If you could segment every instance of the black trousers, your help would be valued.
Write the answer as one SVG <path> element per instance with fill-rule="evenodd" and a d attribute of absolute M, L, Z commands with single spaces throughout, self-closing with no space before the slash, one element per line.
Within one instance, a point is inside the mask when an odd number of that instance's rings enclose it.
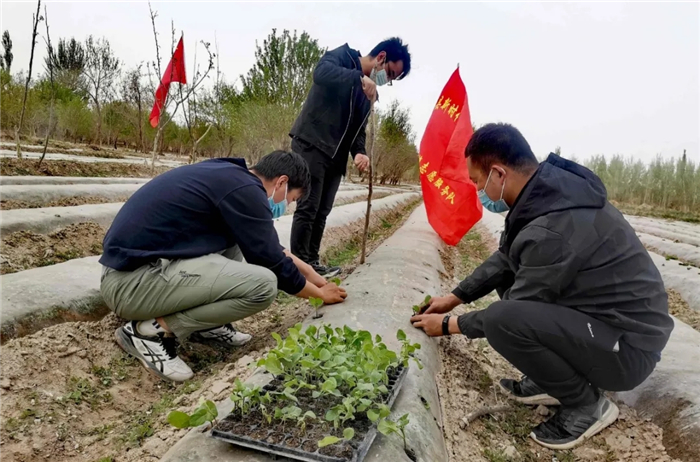
<path fill-rule="evenodd" d="M 603 322 L 574 309 L 556 305 L 530 301 L 500 301 L 494 303 L 472 320 L 478 337 L 486 337 L 493 348 L 549 394 L 566 406 L 581 406 L 594 403 L 597 399 L 596 389 L 615 391 L 631 390 L 643 382 L 654 369 L 659 355 L 631 347 L 621 340 L 622 332 Z M 619 352 L 612 351 L 619 341 Z"/>
<path fill-rule="evenodd" d="M 304 157 L 309 166 L 311 177 L 310 191 L 305 199 L 298 201 L 297 207 L 294 214 L 290 240 L 292 253 L 303 261 L 309 263 L 319 260 L 319 252 L 327 217 L 331 210 L 343 174 L 342 170 L 338 169 L 331 158 L 313 146 L 297 139 L 292 139 L 292 150 Z"/>

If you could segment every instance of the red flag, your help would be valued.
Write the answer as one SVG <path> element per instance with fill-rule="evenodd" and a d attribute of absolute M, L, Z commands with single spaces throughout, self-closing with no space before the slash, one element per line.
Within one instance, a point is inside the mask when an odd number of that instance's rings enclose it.
<path fill-rule="evenodd" d="M 182 36 L 167 67 L 155 94 L 155 99 L 153 108 L 150 115 L 150 123 L 153 128 L 158 126 L 160 115 L 165 103 L 171 82 L 178 82 L 182 84 L 187 84 L 186 77 L 184 54 L 184 47 Z"/>
<path fill-rule="evenodd" d="M 428 219 L 432 227 L 447 244 L 456 245 L 461 239 L 482 216 L 482 206 L 477 195 L 476 187 L 469 178 L 464 151 L 473 132 L 469 110 L 466 90 L 457 68 L 445 86 L 436 104 L 421 141 L 419 163 L 421 183 Z"/>

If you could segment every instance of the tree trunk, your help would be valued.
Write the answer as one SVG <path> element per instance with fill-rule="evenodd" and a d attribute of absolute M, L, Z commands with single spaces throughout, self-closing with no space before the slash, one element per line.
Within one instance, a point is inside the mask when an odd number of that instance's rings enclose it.
<path fill-rule="evenodd" d="M 27 78 L 25 82 L 25 87 L 24 91 L 22 109 L 19 123 L 15 132 L 16 150 L 18 159 L 22 159 L 22 155 L 20 143 L 20 133 L 23 124 L 26 108 L 26 104 L 32 72 L 35 46 L 36 42 L 37 30 L 40 14 L 40 8 L 41 0 L 38 0 L 36 14 L 34 18 L 31 49 L 29 66 Z"/>

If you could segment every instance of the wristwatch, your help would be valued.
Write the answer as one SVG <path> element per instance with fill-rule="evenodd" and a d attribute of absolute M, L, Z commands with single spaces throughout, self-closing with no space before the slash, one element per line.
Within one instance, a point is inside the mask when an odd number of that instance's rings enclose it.
<path fill-rule="evenodd" d="M 449 321 L 451 317 L 450 315 L 446 315 L 443 319 L 442 324 L 442 332 L 443 336 L 450 335 L 449 328 Z"/>

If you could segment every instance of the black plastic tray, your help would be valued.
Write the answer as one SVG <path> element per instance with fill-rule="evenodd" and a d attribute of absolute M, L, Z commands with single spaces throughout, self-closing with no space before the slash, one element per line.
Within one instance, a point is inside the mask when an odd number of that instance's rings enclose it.
<path fill-rule="evenodd" d="M 231 432 L 218 430 L 215 426 L 212 430 L 212 436 L 236 445 L 261 451 L 267 453 L 307 462 L 362 462 L 366 456 L 377 434 L 377 428 L 375 423 L 367 432 L 357 448 L 353 448 L 353 454 L 350 459 L 320 454 L 318 449 L 311 453 L 299 448 L 290 448 L 282 444 L 284 440 L 280 443 L 270 443 Z M 386 403 L 391 409 L 395 401 L 406 376 L 408 369 L 399 364 L 397 378 L 389 382 L 387 387 L 389 391 Z M 268 385 L 262 388 L 268 391 L 275 388 Z M 292 435 L 285 435 L 285 440 Z M 302 444 L 307 440 L 302 440 Z"/>

